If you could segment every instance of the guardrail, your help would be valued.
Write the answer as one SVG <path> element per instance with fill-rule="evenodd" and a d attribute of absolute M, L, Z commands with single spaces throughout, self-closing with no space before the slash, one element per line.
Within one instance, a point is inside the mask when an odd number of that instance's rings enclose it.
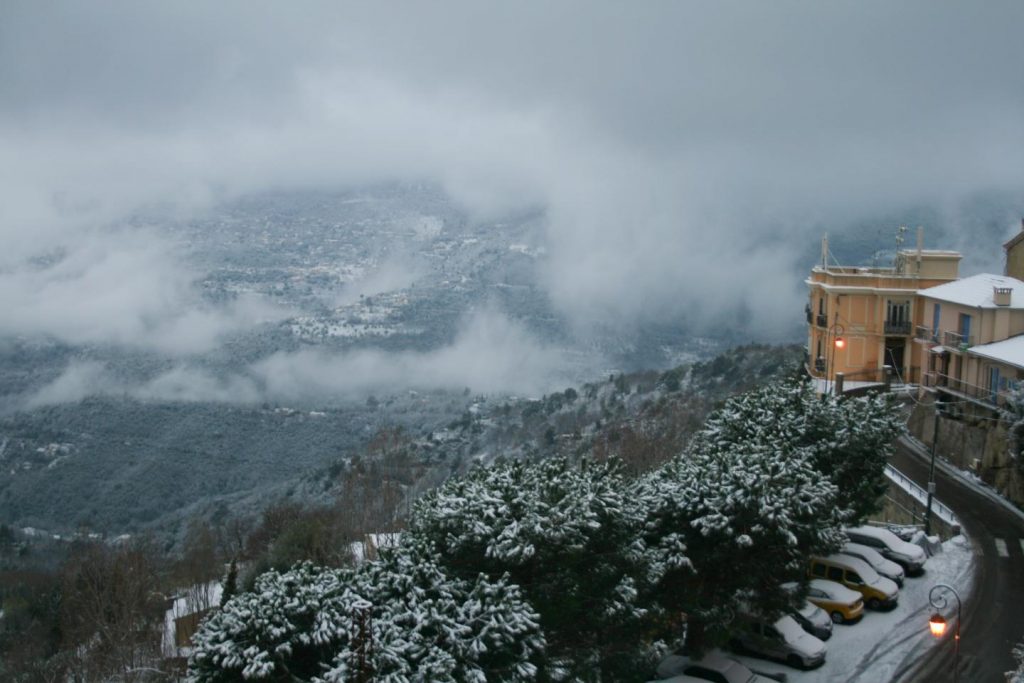
<path fill-rule="evenodd" d="M 901 472 L 887 463 L 885 471 L 887 477 L 902 488 L 925 506 L 927 505 L 927 491 Z M 951 509 L 932 497 L 932 512 L 948 524 L 959 526 L 960 522 Z"/>

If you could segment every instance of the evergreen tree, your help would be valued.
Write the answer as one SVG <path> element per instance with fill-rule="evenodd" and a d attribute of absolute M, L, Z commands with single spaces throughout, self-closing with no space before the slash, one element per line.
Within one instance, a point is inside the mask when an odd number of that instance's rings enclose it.
<path fill-rule="evenodd" d="M 813 468 L 806 452 L 790 451 L 767 444 L 753 444 L 721 451 L 710 449 L 682 454 L 637 484 L 636 497 L 643 500 L 648 515 L 644 535 L 651 559 L 649 563 L 656 586 L 653 597 L 669 614 L 686 614 L 688 645 L 697 652 L 727 640 L 737 612 L 756 611 L 770 616 L 786 609 L 788 601 L 778 587 L 787 580 L 803 581 L 809 555 L 835 551 L 844 541 L 841 531 L 843 516 L 835 507 L 836 487 Z"/>
<path fill-rule="evenodd" d="M 639 603 L 647 573 L 642 540 L 643 510 L 627 493 L 628 486 L 615 464 L 586 461 L 575 467 L 562 457 L 535 463 L 516 461 L 476 470 L 423 497 L 415 506 L 408 534 L 435 546 L 446 567 L 460 575 L 474 576 L 479 573 L 494 579 L 507 573 L 521 587 L 538 613 L 548 642 L 551 667 L 542 674 L 553 679 L 626 680 L 637 675 L 636 658 L 641 655 L 654 614 Z"/>
<path fill-rule="evenodd" d="M 788 451 L 802 450 L 808 453 L 814 467 L 837 486 L 836 505 L 848 513 L 850 523 L 857 523 L 879 508 L 881 497 L 886 488 L 885 465 L 892 453 L 895 439 L 905 431 L 904 421 L 897 406 L 886 396 L 848 398 L 816 395 L 807 380 L 791 379 L 767 385 L 728 400 L 722 408 L 708 417 L 704 427 L 694 440 L 696 449 L 724 451 L 749 445 L 766 444 Z"/>
<path fill-rule="evenodd" d="M 534 612 L 522 597 L 520 590 L 503 577 L 494 581 L 482 576 L 472 580 L 455 578 L 445 573 L 426 549 L 420 547 L 398 551 L 381 562 L 369 563 L 355 569 L 326 569 L 304 563 L 283 574 L 272 570 L 258 577 L 254 592 L 239 594 L 204 622 L 194 639 L 195 649 L 189 663 L 189 681 L 208 683 L 234 681 L 313 681 L 335 683 L 358 681 L 533 681 L 543 654 L 544 640 Z"/>

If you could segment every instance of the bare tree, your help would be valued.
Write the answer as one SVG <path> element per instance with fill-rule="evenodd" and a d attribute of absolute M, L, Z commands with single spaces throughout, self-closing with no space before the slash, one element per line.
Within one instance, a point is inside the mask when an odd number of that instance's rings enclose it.
<path fill-rule="evenodd" d="M 149 675 L 146 670 L 158 663 L 164 600 L 159 592 L 158 558 L 151 542 L 141 539 L 115 548 L 96 542 L 77 545 L 62 568 L 61 626 L 64 639 L 63 649 L 68 658 L 68 677 L 75 681 L 111 680 L 134 681 L 145 680 Z"/>

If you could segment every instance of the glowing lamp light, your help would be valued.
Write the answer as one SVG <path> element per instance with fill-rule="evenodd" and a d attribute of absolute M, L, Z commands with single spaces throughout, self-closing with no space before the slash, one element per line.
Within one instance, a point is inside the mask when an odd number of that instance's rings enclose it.
<path fill-rule="evenodd" d="M 844 349 L 846 344 L 845 339 L 841 337 L 837 337 L 834 342 L 835 348 L 840 350 Z"/>
<path fill-rule="evenodd" d="M 936 613 L 930 618 L 929 625 L 932 634 L 936 637 L 941 637 L 945 632 L 947 624 L 945 619 L 937 613 Z"/>

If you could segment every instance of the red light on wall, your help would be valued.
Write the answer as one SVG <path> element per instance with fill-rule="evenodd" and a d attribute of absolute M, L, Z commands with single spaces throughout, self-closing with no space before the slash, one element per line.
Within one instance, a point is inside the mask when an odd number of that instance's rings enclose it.
<path fill-rule="evenodd" d="M 846 344 L 845 339 L 841 337 L 837 337 L 835 340 L 835 348 L 840 350 L 844 349 Z"/>

